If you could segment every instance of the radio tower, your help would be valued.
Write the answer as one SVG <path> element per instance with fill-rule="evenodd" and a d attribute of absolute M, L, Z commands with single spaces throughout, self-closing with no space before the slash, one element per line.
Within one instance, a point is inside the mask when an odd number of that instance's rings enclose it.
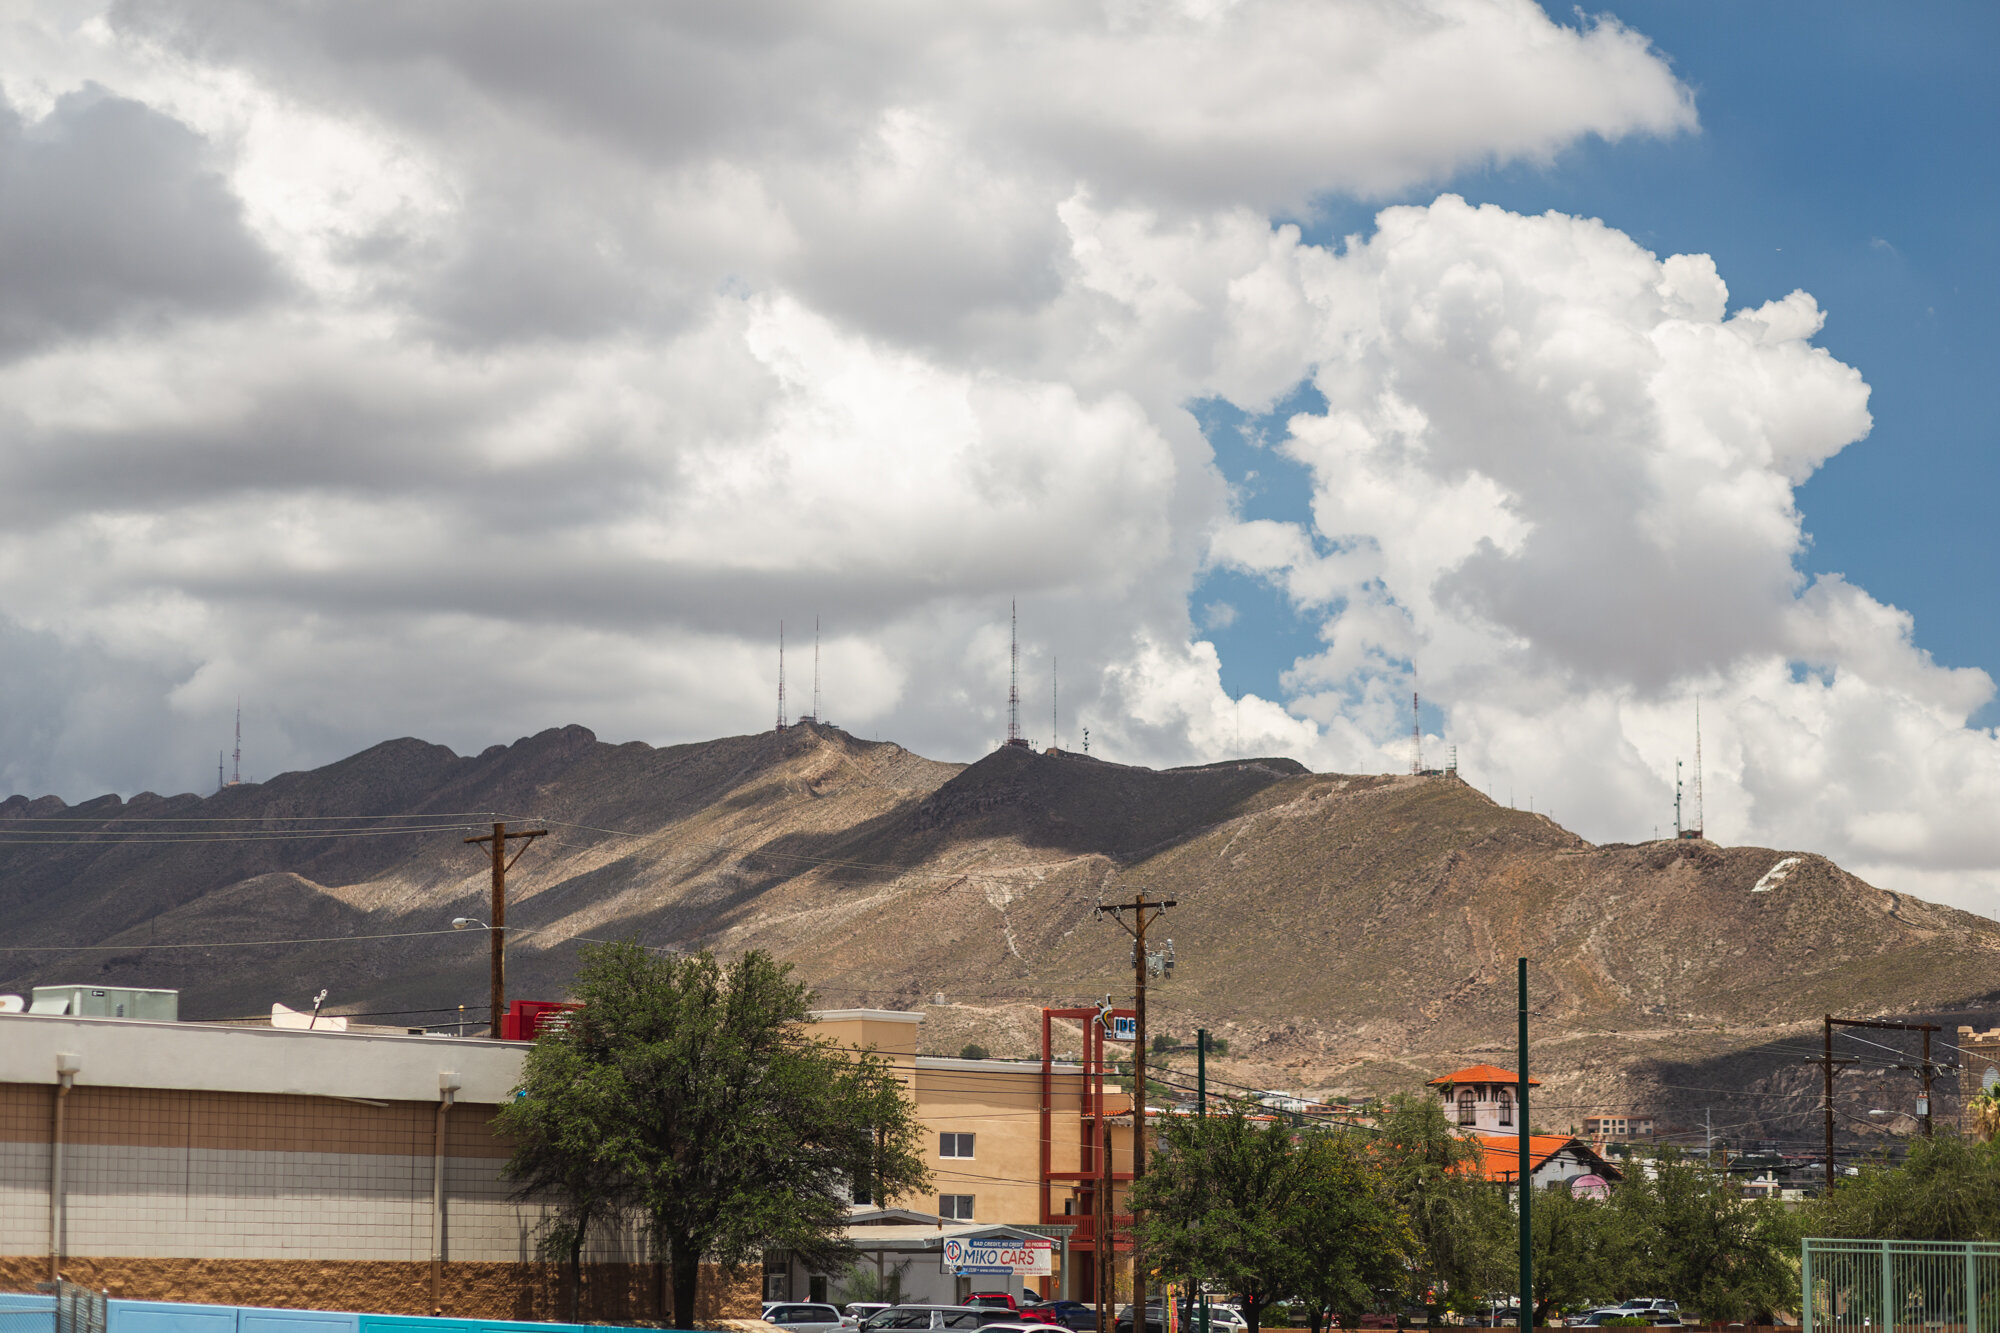
<path fill-rule="evenodd" d="M 232 758 L 232 773 L 230 785 L 239 785 L 241 781 L 240 769 L 241 747 L 241 708 L 239 695 L 235 717 L 235 746 Z"/>
<path fill-rule="evenodd" d="M 778 649 L 778 677 L 776 730 L 781 731 L 786 727 L 784 654 L 784 629 L 782 619 L 779 626 Z"/>
<path fill-rule="evenodd" d="M 226 787 L 224 757 L 224 753 L 218 750 L 218 793 Z"/>
<path fill-rule="evenodd" d="M 1017 601 L 1010 601 L 1010 686 L 1008 704 L 1008 728 L 1006 744 L 1010 746 L 1026 747 L 1028 743 L 1021 737 L 1019 716 L 1020 704 L 1018 686 L 1018 612 Z"/>
<path fill-rule="evenodd" d="M 1411 772 L 1414 776 L 1422 772 L 1420 707 L 1420 694 L 1413 690 L 1412 700 L 1413 716 L 1413 744 Z"/>
<path fill-rule="evenodd" d="M 1693 836 L 1700 839 L 1703 835 L 1704 823 L 1702 757 L 1699 710 L 1699 695 L 1695 702 L 1694 803 Z"/>
<path fill-rule="evenodd" d="M 815 634 L 812 701 L 812 717 L 815 723 L 821 722 L 819 679 L 820 647 L 820 618 L 815 615 Z"/>
<path fill-rule="evenodd" d="M 1051 671 L 1052 707 L 1052 722 L 1050 744 L 1051 748 L 1059 748 L 1059 659 L 1052 657 Z"/>

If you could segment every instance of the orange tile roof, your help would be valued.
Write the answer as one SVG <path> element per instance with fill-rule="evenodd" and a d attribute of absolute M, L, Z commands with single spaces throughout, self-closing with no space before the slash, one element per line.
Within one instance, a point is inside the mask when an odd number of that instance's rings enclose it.
<path fill-rule="evenodd" d="M 1489 1064 L 1478 1064 L 1429 1081 L 1431 1086 L 1486 1083 L 1518 1084 L 1518 1076 L 1515 1072 L 1504 1070 Z M 1531 1086 L 1540 1086 L 1540 1081 L 1531 1077 L 1528 1081 Z"/>
<path fill-rule="evenodd" d="M 1469 1136 L 1481 1145 L 1480 1168 L 1485 1180 L 1510 1183 L 1519 1176 L 1518 1135 L 1476 1133 Z M 1529 1139 L 1530 1172 L 1539 1170 L 1549 1158 L 1571 1144 L 1577 1145 L 1600 1173 L 1616 1179 L 1620 1174 L 1579 1139 L 1568 1135 L 1531 1135 Z"/>

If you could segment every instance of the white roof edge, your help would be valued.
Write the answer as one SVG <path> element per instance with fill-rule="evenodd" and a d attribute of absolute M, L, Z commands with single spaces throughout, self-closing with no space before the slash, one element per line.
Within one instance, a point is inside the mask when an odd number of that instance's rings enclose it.
<path fill-rule="evenodd" d="M 922 1012 L 858 1008 L 848 1009 L 813 1010 L 809 1014 L 810 1021 L 821 1022 L 860 1020 L 899 1022 L 918 1024 L 925 1020 Z"/>

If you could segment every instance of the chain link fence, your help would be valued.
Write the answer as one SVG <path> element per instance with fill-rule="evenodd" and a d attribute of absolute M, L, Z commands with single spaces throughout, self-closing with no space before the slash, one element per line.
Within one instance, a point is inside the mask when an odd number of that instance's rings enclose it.
<path fill-rule="evenodd" d="M 1801 1257 L 1802 1321 L 1806 1333 L 2000 1333 L 2000 1243 L 1805 1239 Z"/>

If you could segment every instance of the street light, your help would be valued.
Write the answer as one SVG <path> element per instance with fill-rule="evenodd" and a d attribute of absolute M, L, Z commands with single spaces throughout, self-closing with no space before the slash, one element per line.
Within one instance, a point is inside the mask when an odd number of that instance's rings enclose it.
<path fill-rule="evenodd" d="M 454 917 L 451 923 L 453 930 L 461 930 L 473 927 L 490 930 L 492 928 L 485 922 L 477 919 L 466 917 Z"/>

